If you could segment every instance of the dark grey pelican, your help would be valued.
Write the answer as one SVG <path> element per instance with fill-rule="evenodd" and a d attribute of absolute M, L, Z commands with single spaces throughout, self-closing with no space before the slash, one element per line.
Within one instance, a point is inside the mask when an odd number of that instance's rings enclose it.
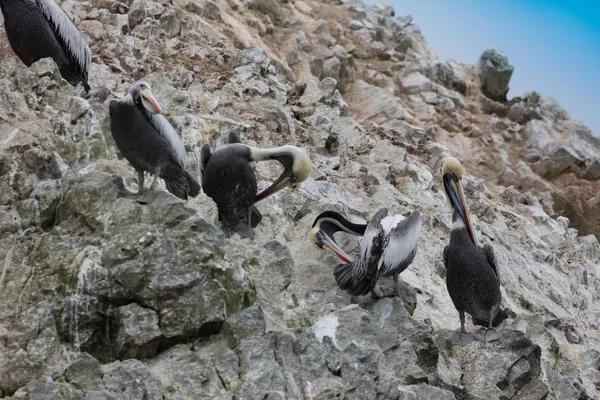
<path fill-rule="evenodd" d="M 260 220 L 260 214 L 253 204 L 282 189 L 291 184 L 295 185 L 305 180 L 309 175 L 312 168 L 312 164 L 305 150 L 297 147 L 288 145 L 270 149 L 260 149 L 241 144 L 239 138 L 230 135 L 229 143 L 220 146 L 212 153 L 209 145 L 205 144 L 202 148 L 202 184 L 204 192 L 216 202 L 225 233 L 229 236 L 235 232 L 241 236 L 253 239 L 254 235 L 253 229 Z M 269 187 L 258 194 L 255 174 L 249 162 L 267 160 L 277 160 L 284 166 L 284 170 L 280 177 Z"/>
<path fill-rule="evenodd" d="M 334 269 L 334 275 L 338 286 L 352 295 L 364 295 L 370 292 L 373 298 L 379 298 L 374 289 L 379 278 L 393 276 L 395 287 L 395 294 L 400 297 L 399 286 L 399 274 L 405 270 L 412 262 L 416 254 L 421 228 L 421 220 L 420 213 L 416 211 L 406 215 L 388 215 L 388 208 L 383 208 L 376 213 L 368 224 L 353 224 L 339 214 L 331 211 L 324 212 L 315 219 L 311 232 L 311 240 L 317 247 L 331 251 L 346 263 L 338 266 Z M 332 235 L 340 230 L 358 236 L 364 235 L 361 246 L 361 254 L 359 259 L 353 261 L 337 244 Z"/>
<path fill-rule="evenodd" d="M 138 197 L 144 193 L 144 171 L 152 173 L 154 178 L 150 188 L 150 192 L 154 191 L 159 177 L 165 180 L 166 188 L 172 193 L 182 199 L 187 200 L 188 196 L 194 197 L 199 194 L 200 186 L 186 170 L 186 153 L 183 143 L 174 128 L 162 114 L 162 109 L 152 94 L 150 85 L 145 82 L 140 82 L 133 85 L 124 97 L 119 100 L 112 100 L 109 106 L 112 135 L 119 150 L 138 172 Z"/>
<path fill-rule="evenodd" d="M 484 341 L 493 341 L 499 338 L 498 334 L 493 327 L 499 325 L 506 316 L 498 313 L 501 301 L 500 283 L 498 275 L 498 269 L 492 247 L 488 245 L 478 246 L 470 221 L 468 209 L 465 200 L 461 183 L 463 171 L 460 163 L 456 158 L 447 157 L 442 160 L 441 169 L 445 191 L 453 209 L 453 221 L 449 244 L 444 248 L 443 257 L 446 270 L 446 283 L 449 294 L 459 314 L 461 325 L 460 330 L 453 335 L 452 342 L 458 345 L 465 345 L 473 340 L 474 336 L 465 331 L 465 311 L 471 315 L 474 323 L 488 325 Z"/>
<path fill-rule="evenodd" d="M 88 71 L 91 60 L 91 51 L 83 35 L 62 8 L 53 0 L 0 0 L 0 5 L 4 18 L 4 25 L 8 39 L 13 50 L 23 63 L 29 66 L 42 58 L 51 57 L 58 66 L 62 77 L 72 85 L 76 85 L 81 82 L 86 92 L 90 89 L 88 82 Z"/>

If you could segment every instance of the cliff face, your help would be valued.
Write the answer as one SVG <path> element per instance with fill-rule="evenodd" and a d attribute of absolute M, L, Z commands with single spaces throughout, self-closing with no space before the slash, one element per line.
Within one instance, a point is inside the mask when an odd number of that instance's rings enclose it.
<path fill-rule="evenodd" d="M 44 59 L 27 69 L 11 55 L 4 36 L 0 42 L 0 175 L 0 396 L 13 399 L 372 398 L 409 399 L 575 399 L 600 398 L 600 246 L 593 233 L 598 234 L 598 140 L 549 97 L 534 93 L 501 104 L 482 96 L 477 67 L 438 61 L 410 18 L 396 17 L 389 6 L 366 6 L 357 1 L 177 0 L 171 2 L 98 0 L 61 2 L 89 40 L 93 55 L 89 99 L 62 80 L 53 62 Z M 203 194 L 185 203 L 165 192 L 145 207 L 125 197 L 135 189 L 135 171 L 117 153 L 109 130 L 108 103 L 141 77 L 151 82 L 155 95 L 185 142 L 190 170 L 197 175 L 201 144 L 219 145 L 231 130 L 240 133 L 247 144 L 262 147 L 293 144 L 307 148 L 314 165 L 312 176 L 295 190 L 287 189 L 257 205 L 264 217 L 253 241 L 225 238 L 218 226 L 215 204 Z M 330 208 L 344 213 L 354 221 L 364 221 L 384 205 L 396 213 L 419 209 L 423 216 L 422 236 L 414 263 L 402 275 L 402 298 L 352 299 L 336 287 L 331 271 L 339 261 L 309 244 L 308 231 L 316 215 Z M 451 216 L 439 177 L 439 160 L 450 153 L 464 160 L 466 192 L 479 242 L 493 245 L 500 268 L 503 304 L 510 317 L 500 328 L 501 342 L 451 347 L 448 339 L 460 322 L 445 288 L 442 250 L 450 235 Z M 279 174 L 277 163 L 256 164 L 261 189 Z M 354 255 L 360 242 L 352 236 L 338 239 Z M 391 278 L 380 281 L 384 292 L 392 291 Z"/>

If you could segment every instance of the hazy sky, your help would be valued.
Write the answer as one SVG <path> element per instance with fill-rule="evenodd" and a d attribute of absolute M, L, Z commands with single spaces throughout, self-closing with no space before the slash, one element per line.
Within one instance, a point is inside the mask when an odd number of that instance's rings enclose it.
<path fill-rule="evenodd" d="M 411 15 L 415 24 L 419 26 L 428 44 L 442 60 L 452 59 L 462 63 L 475 64 L 484 49 L 496 47 L 502 50 L 515 68 L 510 83 L 509 99 L 533 90 L 552 96 L 566 109 L 572 119 L 578 120 L 589 126 L 596 135 L 600 135 L 600 0 L 389 0 L 383 2 L 393 5 L 397 16 Z M 370 4 L 377 1 L 365 0 Z"/>

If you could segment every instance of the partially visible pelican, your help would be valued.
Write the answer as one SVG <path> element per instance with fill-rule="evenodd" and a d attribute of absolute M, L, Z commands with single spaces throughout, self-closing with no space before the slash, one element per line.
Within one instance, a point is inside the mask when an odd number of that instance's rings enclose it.
<path fill-rule="evenodd" d="M 206 144 L 202 147 L 202 184 L 204 192 L 216 202 L 224 230 L 228 236 L 237 233 L 241 236 L 254 239 L 253 227 L 257 225 L 261 218 L 260 214 L 253 204 L 282 189 L 289 185 L 295 185 L 305 180 L 311 172 L 312 164 L 305 150 L 297 147 L 288 145 L 270 149 L 255 148 L 242 144 L 237 135 L 230 135 L 229 143 L 219 146 L 211 153 L 210 145 Z M 256 177 L 250 163 L 254 161 L 265 161 L 268 160 L 277 160 L 284 166 L 284 170 L 280 177 L 270 186 L 262 192 L 257 194 L 257 186 Z"/>
<path fill-rule="evenodd" d="M 63 78 L 73 85 L 82 82 L 85 92 L 89 91 L 90 87 L 87 82 L 89 66 L 91 62 L 91 51 L 83 35 L 66 13 L 54 0 L 0 0 L 0 5 L 4 18 L 4 24 L 7 36 L 11 46 L 16 55 L 28 66 L 43 58 L 50 57 L 56 62 Z"/>
<path fill-rule="evenodd" d="M 388 208 L 382 208 L 376 213 L 368 224 L 353 224 L 339 214 L 332 211 L 328 211 L 321 214 L 315 219 L 311 233 L 311 240 L 317 247 L 331 251 L 346 263 L 338 266 L 334 269 L 334 275 L 338 286 L 352 295 L 364 295 L 370 292 L 373 298 L 379 298 L 374 289 L 379 278 L 393 276 L 395 287 L 395 294 L 400 297 L 399 284 L 399 274 L 405 270 L 412 262 L 416 254 L 421 228 L 421 217 L 419 212 L 415 211 L 411 213 L 406 217 L 402 215 L 388 215 Z M 354 261 L 337 245 L 332 234 L 342 231 L 359 236 L 364 235 L 361 246 L 361 256 Z"/>
<path fill-rule="evenodd" d="M 138 172 L 138 202 L 148 202 L 140 196 L 144 195 L 144 171 L 152 173 L 154 178 L 150 187 L 150 193 L 155 189 L 159 177 L 164 179 L 167 189 L 176 196 L 187 201 L 188 196 L 194 197 L 198 195 L 200 190 L 199 184 L 186 170 L 186 152 L 180 137 L 172 126 L 162 114 L 162 109 L 152 94 L 150 85 L 145 82 L 138 82 L 131 87 L 123 98 L 111 101 L 109 107 L 112 135 L 119 150 Z"/>
<path fill-rule="evenodd" d="M 460 330 L 453 335 L 452 342 L 458 345 L 465 345 L 473 340 L 474 336 L 465 331 L 465 311 L 472 316 L 474 323 L 487 323 L 487 329 L 484 340 L 488 341 L 498 340 L 499 336 L 493 327 L 499 325 L 507 315 L 498 313 L 501 301 L 500 283 L 498 275 L 498 268 L 494 255 L 493 248 L 489 245 L 479 247 L 471 225 L 468 209 L 465 200 L 461 183 L 463 172 L 462 166 L 456 158 L 447 157 L 442 160 L 441 169 L 444 187 L 453 211 L 453 221 L 449 244 L 444 248 L 443 257 L 446 270 L 446 283 L 449 294 L 459 314 L 461 325 Z"/>

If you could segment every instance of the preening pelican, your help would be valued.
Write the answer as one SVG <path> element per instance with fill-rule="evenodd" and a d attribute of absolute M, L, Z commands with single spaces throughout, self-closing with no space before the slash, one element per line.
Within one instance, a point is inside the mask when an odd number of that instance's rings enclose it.
<path fill-rule="evenodd" d="M 111 101 L 109 107 L 112 135 L 119 150 L 138 172 L 138 196 L 144 195 L 144 171 L 152 173 L 154 178 L 150 187 L 150 192 L 154 191 L 159 177 L 165 180 L 166 188 L 176 196 L 187 201 L 188 196 L 194 197 L 198 195 L 200 190 L 199 184 L 186 170 L 186 154 L 183 142 L 173 127 L 163 115 L 162 109 L 152 94 L 150 85 L 145 82 L 140 82 L 133 85 L 122 99 Z M 146 202 L 141 197 L 137 201 Z"/>
<path fill-rule="evenodd" d="M 290 185 L 295 185 L 305 180 L 309 175 L 312 168 L 312 164 L 305 150 L 290 145 L 269 149 L 256 148 L 245 145 L 230 135 L 230 143 L 219 146 L 212 154 L 209 144 L 205 144 L 202 149 L 202 159 L 203 171 L 202 185 L 205 193 L 215 201 L 225 232 L 229 236 L 236 232 L 241 236 L 253 239 L 254 235 L 253 229 L 260 220 L 260 214 L 253 204 Z M 249 162 L 267 160 L 278 160 L 284 167 L 284 171 L 274 183 L 262 192 L 257 194 L 256 176 Z"/>
<path fill-rule="evenodd" d="M 411 213 L 406 217 L 402 215 L 388 215 L 388 208 L 383 208 L 376 213 L 368 224 L 353 224 L 336 212 L 328 211 L 321 214 L 315 219 L 311 232 L 311 240 L 317 247 L 331 251 L 346 263 L 338 266 L 334 269 L 334 276 L 339 287 L 352 295 L 364 295 L 370 292 L 373 298 L 379 298 L 374 289 L 379 278 L 393 276 L 395 287 L 395 294 L 400 297 L 399 286 L 399 274 L 405 270 L 412 262 L 416 254 L 421 228 L 421 220 L 420 213 L 415 211 Z M 364 235 L 361 246 L 361 255 L 357 260 L 353 260 L 337 245 L 332 234 L 342 231 L 359 236 Z"/>
<path fill-rule="evenodd" d="M 81 82 L 86 92 L 90 89 L 88 82 L 88 71 L 91 60 L 91 51 L 83 35 L 66 13 L 54 0 L 0 0 L 0 5 L 4 18 L 4 25 L 9 42 L 16 55 L 28 66 L 43 58 L 50 57 L 56 62 L 63 78 L 71 84 L 76 85 Z"/>
<path fill-rule="evenodd" d="M 461 325 L 460 330 L 453 335 L 452 342 L 458 345 L 465 345 L 473 340 L 474 336 L 465 331 L 465 311 L 472 316 L 474 323 L 487 324 L 487 329 L 484 340 L 489 341 L 496 340 L 500 337 L 493 327 L 499 325 L 507 315 L 498 313 L 501 302 L 500 282 L 493 249 L 490 245 L 479 246 L 470 222 L 469 212 L 465 200 L 461 183 L 463 172 L 462 166 L 456 158 L 447 157 L 442 160 L 441 171 L 445 191 L 453 211 L 453 221 L 449 244 L 444 248 L 443 257 L 446 270 L 446 283 L 449 294 L 459 314 Z"/>

